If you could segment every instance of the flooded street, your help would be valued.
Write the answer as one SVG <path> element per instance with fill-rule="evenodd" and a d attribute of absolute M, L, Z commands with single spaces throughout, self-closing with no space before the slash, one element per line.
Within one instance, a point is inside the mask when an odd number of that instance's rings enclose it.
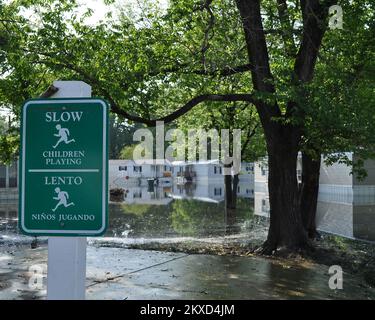
<path fill-rule="evenodd" d="M 118 246 L 130 244 L 154 241 L 163 242 L 173 242 L 191 239 L 199 241 L 215 241 L 220 242 L 234 238 L 261 241 L 265 239 L 268 226 L 269 208 L 268 192 L 262 187 L 255 185 L 255 191 L 249 182 L 245 181 L 240 183 L 237 190 L 236 208 L 227 208 L 225 198 L 225 189 L 223 183 L 216 181 L 209 184 L 193 184 L 162 186 L 151 189 L 145 186 L 125 186 L 122 198 L 109 202 L 109 226 L 104 236 L 99 238 L 89 238 L 94 242 L 106 242 L 109 246 L 111 241 Z M 352 238 L 375 241 L 375 223 L 372 218 L 375 211 L 375 197 L 367 194 L 349 194 L 340 190 L 335 192 L 320 192 L 317 210 L 317 225 L 319 230 L 330 233 Z M 18 201 L 14 199 L 8 201 L 0 200 L 0 244 L 14 244 L 32 242 L 33 238 L 21 234 L 17 227 L 18 217 Z M 39 241 L 44 241 L 45 237 L 41 237 Z"/>
<path fill-rule="evenodd" d="M 329 277 L 327 265 L 302 261 L 289 261 L 262 258 L 243 253 L 238 256 L 231 254 L 231 246 L 247 246 L 251 243 L 262 243 L 266 238 L 268 226 L 268 213 L 267 194 L 256 191 L 242 182 L 239 187 L 236 208 L 227 208 L 223 183 L 215 183 L 208 185 L 182 185 L 161 186 L 151 189 L 144 186 L 125 188 L 124 197 L 109 203 L 109 226 L 104 236 L 88 238 L 87 271 L 87 299 L 353 299 L 375 299 L 375 290 L 363 284 L 362 279 L 349 272 L 345 274 L 345 290 L 330 290 L 327 284 Z M 3 201 L 0 206 L 0 299 L 45 299 L 45 277 L 43 290 L 31 290 L 29 284 L 31 275 L 30 266 L 38 265 L 42 267 L 45 276 L 47 266 L 47 237 L 34 238 L 20 234 L 17 225 L 17 203 L 13 201 Z M 320 195 L 318 210 L 326 227 L 339 233 L 343 230 L 349 230 L 347 236 L 353 237 L 353 219 L 339 220 L 336 216 L 346 212 L 347 216 L 353 215 L 353 208 L 359 203 L 349 204 L 350 199 L 334 196 Z M 221 256 L 220 248 L 228 248 Z M 350 207 L 349 211 L 342 210 L 344 206 Z M 215 254 L 193 254 L 198 252 Z M 200 246 L 205 250 L 196 250 Z"/>
<path fill-rule="evenodd" d="M 281 263 L 277 260 L 268 259 L 257 257 L 242 257 L 207 255 L 199 255 L 179 253 L 100 247 L 89 246 L 87 254 L 87 266 L 86 295 L 87 299 L 141 300 L 148 299 L 307 299 L 375 299 L 375 290 L 361 286 L 358 277 L 345 273 L 345 285 L 344 290 L 331 290 L 328 286 L 329 274 L 326 266 L 313 264 Z M 0 299 L 44 299 L 45 295 L 47 251 L 45 246 L 33 250 L 28 248 L 21 251 L 2 253 L 0 261 L 0 279 L 2 286 L 0 290 Z M 29 283 L 32 274 L 29 270 L 29 265 L 37 265 L 41 267 L 44 273 L 42 290 L 30 288 Z"/>
<path fill-rule="evenodd" d="M 125 189 L 125 198 L 121 201 L 110 201 L 109 206 L 109 226 L 104 236 L 99 238 L 89 238 L 89 241 L 110 243 L 112 241 L 118 246 L 121 242 L 124 246 L 128 244 L 151 241 L 171 242 L 192 239 L 202 240 L 207 239 L 221 241 L 227 237 L 246 237 L 250 231 L 267 226 L 267 219 L 260 216 L 254 215 L 254 203 L 252 192 L 248 191 L 249 195 L 239 196 L 237 200 L 236 209 L 228 209 L 225 205 L 223 184 L 206 186 L 206 194 L 202 193 L 203 186 L 198 187 L 199 195 L 192 193 L 192 186 L 157 187 L 150 192 L 147 187 L 133 187 Z M 0 208 L 0 243 L 14 244 L 20 242 L 31 241 L 33 237 L 23 236 L 17 228 L 17 203 L 2 204 Z M 46 237 L 41 237 L 39 241 L 43 241 Z M 250 190 L 250 186 L 246 187 Z"/>

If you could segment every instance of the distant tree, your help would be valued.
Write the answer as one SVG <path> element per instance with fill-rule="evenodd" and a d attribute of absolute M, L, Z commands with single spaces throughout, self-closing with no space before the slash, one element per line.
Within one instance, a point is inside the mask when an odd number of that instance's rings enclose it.
<path fill-rule="evenodd" d="M 120 153 L 119 159 L 133 160 L 133 153 L 134 149 L 136 146 L 135 144 L 131 144 L 133 145 L 124 146 Z"/>
<path fill-rule="evenodd" d="M 123 157 L 121 155 L 124 148 L 129 147 L 137 142 L 133 142 L 133 135 L 135 131 L 139 128 L 144 126 L 142 124 L 136 123 L 131 124 L 123 120 L 119 120 L 121 119 L 112 113 L 109 120 L 109 159 L 118 159 Z"/>

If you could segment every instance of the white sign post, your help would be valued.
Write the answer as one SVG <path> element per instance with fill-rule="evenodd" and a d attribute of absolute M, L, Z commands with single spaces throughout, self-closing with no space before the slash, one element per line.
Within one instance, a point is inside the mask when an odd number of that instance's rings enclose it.
<path fill-rule="evenodd" d="M 48 242 L 48 263 L 47 286 L 47 300 L 85 300 L 86 263 L 86 251 L 87 241 L 86 237 L 49 237 Z M 91 97 L 91 86 L 81 81 L 55 81 L 53 85 L 59 89 L 51 98 L 64 98 Z"/>

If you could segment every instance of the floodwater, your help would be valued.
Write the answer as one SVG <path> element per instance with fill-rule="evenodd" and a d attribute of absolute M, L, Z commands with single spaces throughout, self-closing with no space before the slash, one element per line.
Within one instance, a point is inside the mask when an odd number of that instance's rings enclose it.
<path fill-rule="evenodd" d="M 228 236 L 241 235 L 245 236 L 247 232 L 259 227 L 264 227 L 267 223 L 267 219 L 254 215 L 254 207 L 253 190 L 250 183 L 242 182 L 237 189 L 238 196 L 235 209 L 227 209 L 225 203 L 224 183 L 216 183 L 197 186 L 193 184 L 162 186 L 152 188 L 144 187 L 131 187 L 125 188 L 124 197 L 109 202 L 109 226 L 104 236 L 95 240 L 100 241 L 121 243 L 125 245 L 129 243 L 149 241 L 182 241 L 186 239 L 205 239 L 220 238 Z M 33 238 L 23 236 L 18 229 L 18 204 L 11 202 L 0 204 L 0 242 L 22 242 Z"/>
<path fill-rule="evenodd" d="M 263 241 L 267 235 L 269 209 L 268 196 L 265 190 L 253 189 L 251 182 L 243 181 L 238 185 L 236 209 L 227 209 L 224 184 L 217 181 L 207 184 L 170 185 L 154 187 L 125 187 L 123 196 L 109 203 L 109 227 L 104 237 L 90 238 L 88 250 L 87 299 L 301 299 L 375 299 L 375 289 L 365 289 L 360 279 L 354 275 L 346 274 L 344 290 L 331 290 L 328 286 L 329 275 L 327 266 L 315 264 L 298 264 L 285 265 L 275 260 L 256 257 L 241 257 L 135 250 L 122 249 L 131 244 L 152 242 L 169 243 L 194 240 L 204 242 L 224 243 L 228 241 Z M 0 277 L 0 299 L 44 299 L 46 290 L 32 290 L 28 286 L 30 274 L 29 266 L 37 264 L 46 267 L 47 249 L 45 245 L 31 250 L 30 245 L 35 238 L 21 235 L 18 229 L 18 204 L 14 201 L 0 200 L 0 250 Z M 319 195 L 318 214 L 318 226 L 323 230 L 351 237 L 373 240 L 371 215 L 375 212 L 375 201 L 368 197 L 354 197 L 323 193 Z M 47 237 L 40 237 L 37 242 L 46 242 Z M 26 243 L 27 247 L 14 247 Z"/>
<path fill-rule="evenodd" d="M 246 256 L 227 256 L 150 251 L 118 248 L 89 246 L 87 250 L 87 262 L 86 299 L 132 300 L 155 299 L 213 299 L 217 300 L 242 299 L 375 299 L 375 289 L 364 287 L 357 276 L 344 273 L 344 290 L 331 290 L 328 285 L 329 277 L 328 266 L 312 264 L 282 263 L 274 259 Z M 47 249 L 45 245 L 35 249 L 17 250 L 11 253 L 2 254 L 0 261 L 0 299 L 45 299 L 46 289 Z M 32 273 L 28 267 L 32 265 L 38 265 L 43 271 L 43 288 L 35 288 L 28 286 Z"/>
<path fill-rule="evenodd" d="M 255 189 L 250 180 L 240 181 L 237 190 L 236 210 L 226 208 L 224 181 L 215 180 L 198 184 L 192 183 L 183 185 L 173 184 L 161 186 L 149 187 L 123 186 L 124 195 L 109 203 L 109 226 L 104 236 L 93 240 L 102 242 L 113 243 L 117 245 L 152 241 L 167 242 L 182 241 L 192 239 L 203 241 L 209 241 L 238 238 L 250 240 L 257 236 L 261 241 L 265 238 L 268 226 L 269 206 L 268 194 L 264 187 L 260 187 L 255 184 Z M 370 193 L 364 194 L 355 194 L 339 191 L 328 193 L 320 192 L 317 213 L 317 225 L 319 230 L 352 238 L 375 241 L 375 196 Z M 5 244 L 31 242 L 34 238 L 21 235 L 18 229 L 18 205 L 15 200 L 0 200 L 0 245 Z"/>
<path fill-rule="evenodd" d="M 168 203 L 159 204 L 139 203 L 132 203 L 128 204 L 127 201 L 119 203 L 110 203 L 109 208 L 111 225 L 105 236 L 138 238 L 142 237 L 149 238 L 190 237 L 223 236 L 231 232 L 240 232 L 246 229 L 250 221 L 254 218 L 253 211 L 253 199 L 239 198 L 237 202 L 237 208 L 232 216 L 230 211 L 225 208 L 224 201 L 213 202 L 186 198 L 178 199 L 168 198 L 168 192 L 165 199 L 169 199 Z M 144 188 L 141 192 L 147 192 Z"/>

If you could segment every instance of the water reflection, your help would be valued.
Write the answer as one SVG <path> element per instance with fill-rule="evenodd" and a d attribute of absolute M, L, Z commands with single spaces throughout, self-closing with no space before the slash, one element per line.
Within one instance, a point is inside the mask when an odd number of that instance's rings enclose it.
<path fill-rule="evenodd" d="M 375 241 L 375 195 L 364 192 L 358 193 L 354 191 L 350 193 L 322 193 L 319 195 L 319 199 L 317 211 L 317 217 L 318 225 L 321 230 L 342 235 L 348 237 L 357 238 L 365 240 Z"/>
<path fill-rule="evenodd" d="M 240 181 L 235 191 L 237 192 L 236 208 L 227 208 L 224 183 L 216 180 L 212 182 L 201 183 L 171 184 L 167 186 L 146 185 L 141 187 L 133 186 L 125 187 L 115 200 L 109 203 L 109 227 L 105 236 L 110 237 L 134 239 L 145 238 L 149 239 L 156 238 L 189 237 L 219 237 L 232 234 L 245 233 L 259 226 L 265 226 L 268 222 L 263 218 L 259 219 L 259 216 L 269 217 L 269 206 L 268 193 L 265 187 L 255 183 L 255 192 L 251 183 L 247 181 Z M 347 237 L 375 241 L 375 193 L 364 190 L 343 190 L 339 189 L 328 192 L 324 190 L 319 193 L 319 199 L 317 209 L 317 225 L 319 230 Z M 18 206 L 16 200 L 10 200 L 0 199 L 0 244 L 8 237 L 20 235 L 17 224 Z"/>
<path fill-rule="evenodd" d="M 246 181 L 239 183 L 237 190 L 238 197 L 237 202 L 237 209 L 227 209 L 225 205 L 225 191 L 224 184 L 219 181 L 212 183 L 200 183 L 172 184 L 168 186 L 125 186 L 120 192 L 116 193 L 109 205 L 109 227 L 105 235 L 106 237 L 129 238 L 142 238 L 201 237 L 223 236 L 244 231 L 252 227 L 250 222 L 253 218 L 253 190 L 250 182 Z M 0 205 L 0 235 L 20 235 L 17 225 L 17 203 L 14 202 Z"/>
<path fill-rule="evenodd" d="M 370 187 L 363 187 L 359 190 L 343 186 L 339 186 L 336 188 L 331 188 L 328 193 L 325 188 L 321 188 L 318 199 L 316 218 L 317 228 L 322 231 L 343 236 L 345 237 L 371 241 L 375 241 L 375 191 Z M 254 214 L 266 217 L 269 217 L 269 198 L 267 190 L 263 187 L 255 183 L 254 202 Z"/>
<path fill-rule="evenodd" d="M 176 184 L 169 187 L 155 187 L 151 190 L 147 187 L 129 187 L 124 190 L 124 197 L 122 202 L 110 202 L 110 228 L 105 236 L 140 238 L 151 238 L 185 236 L 199 237 L 208 236 L 220 236 L 246 229 L 247 221 L 253 218 L 253 208 L 252 191 L 248 185 L 248 195 L 241 195 L 237 202 L 237 210 L 226 210 L 225 202 L 224 185 L 219 183 L 211 184 L 199 184 L 188 183 L 183 185 Z"/>
<path fill-rule="evenodd" d="M 17 227 L 18 215 L 18 209 L 16 204 L 14 203 L 11 203 L 7 204 L 0 204 L 0 230 L 3 231 L 7 231 L 12 230 L 12 231 Z"/>

